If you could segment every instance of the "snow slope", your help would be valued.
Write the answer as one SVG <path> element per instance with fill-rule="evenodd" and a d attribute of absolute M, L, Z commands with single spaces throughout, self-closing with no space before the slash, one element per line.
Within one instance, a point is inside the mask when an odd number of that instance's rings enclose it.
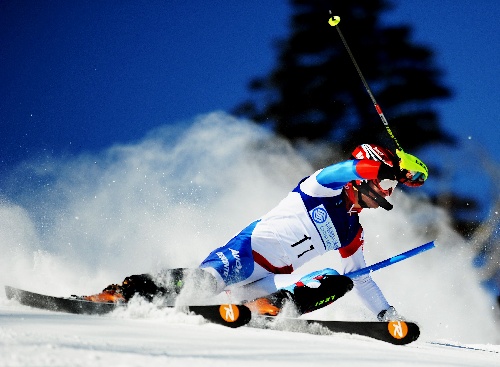
<path fill-rule="evenodd" d="M 214 248 L 223 244 L 239 230 L 274 206 L 303 177 L 313 170 L 289 145 L 260 128 L 222 113 L 211 113 L 179 126 L 168 126 L 154 131 L 135 144 L 113 146 L 98 154 L 67 158 L 48 158 L 22 164 L 4 180 L 0 204 L 0 286 L 9 285 L 41 293 L 59 296 L 96 293 L 108 284 L 121 282 L 126 275 L 144 273 L 166 267 L 196 266 Z M 405 347 L 397 347 L 359 337 L 340 335 L 314 335 L 248 328 L 233 330 L 205 324 L 197 317 L 156 310 L 149 305 L 139 304 L 127 311 L 103 317 L 65 315 L 29 309 L 5 298 L 0 290 L 0 366 L 119 365 L 127 366 L 142 365 L 250 365 L 256 362 L 275 366 L 329 363 L 357 365 L 412 365 L 486 366 L 499 364 L 500 325 L 495 302 L 479 285 L 479 279 L 471 265 L 472 252 L 459 236 L 450 229 L 448 216 L 421 197 L 416 197 L 397 191 L 390 200 L 396 205 L 390 213 L 382 210 L 363 211 L 361 218 L 366 234 L 365 254 L 369 265 L 435 239 L 437 248 L 377 272 L 373 276 L 391 303 L 407 318 L 418 322 L 422 331 L 420 340 Z M 352 292 L 332 305 L 310 316 L 330 319 L 374 320 Z M 299 270 L 304 271 L 325 267 L 338 267 L 338 258 L 332 253 Z M 466 345 L 489 352 L 432 345 L 430 341 Z"/>
<path fill-rule="evenodd" d="M 122 315 L 102 316 L 79 316 L 25 309 L 13 305 L 0 308 L 0 366 L 139 366 L 188 366 L 192 367 L 227 366 L 271 366 L 276 367 L 333 365 L 338 366 L 378 366 L 382 365 L 405 366 L 497 366 L 500 359 L 500 346 L 482 345 L 470 345 L 470 349 L 433 345 L 421 340 L 405 346 L 397 346 L 365 338 L 345 334 L 331 335 L 321 335 L 249 328 L 231 329 L 216 325 L 203 323 L 202 317 L 177 314 L 135 318 Z"/>

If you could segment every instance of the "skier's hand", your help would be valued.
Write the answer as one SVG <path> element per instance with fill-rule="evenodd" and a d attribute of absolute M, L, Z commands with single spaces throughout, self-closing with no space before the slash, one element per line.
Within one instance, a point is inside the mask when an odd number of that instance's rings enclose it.
<path fill-rule="evenodd" d="M 377 319 L 380 321 L 384 322 L 393 321 L 403 321 L 404 319 L 396 310 L 392 305 L 388 309 L 384 310 L 383 310 L 377 315 Z"/>

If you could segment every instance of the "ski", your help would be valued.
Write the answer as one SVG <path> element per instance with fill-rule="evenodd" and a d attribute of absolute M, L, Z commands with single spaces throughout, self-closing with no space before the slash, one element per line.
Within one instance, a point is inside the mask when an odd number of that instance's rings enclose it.
<path fill-rule="evenodd" d="M 126 303 L 116 303 L 94 302 L 76 298 L 71 298 L 57 297 L 35 293 L 28 291 L 8 286 L 4 286 L 7 298 L 17 300 L 20 304 L 40 309 L 60 312 L 77 314 L 100 315 L 108 313 L 118 308 L 126 306 Z M 178 307 L 182 312 L 191 313 L 202 316 L 209 322 L 233 328 L 242 327 L 251 321 L 251 312 L 245 305 L 225 304 L 219 304 L 217 305 L 182 306 Z M 173 306 L 163 306 L 166 307 L 173 308 Z"/>
<path fill-rule="evenodd" d="M 304 331 L 308 326 L 319 325 L 334 333 L 346 333 L 364 336 L 397 345 L 405 345 L 418 339 L 420 332 L 418 325 L 412 322 L 399 321 L 383 322 L 345 321 L 318 320 L 284 317 L 253 315 L 248 307 L 243 305 L 227 304 L 220 304 L 216 305 L 183 306 L 179 308 L 182 312 L 191 313 L 202 316 L 209 322 L 233 328 L 241 327 L 250 323 L 249 326 L 260 325 L 262 320 L 266 321 L 265 328 L 274 329 L 277 324 L 282 330 L 297 331 Z M 121 307 L 126 307 L 126 303 L 113 303 L 95 302 L 74 298 L 56 297 L 32 292 L 8 286 L 4 288 L 8 299 L 13 299 L 24 305 L 40 309 L 66 313 L 96 315 L 106 314 Z M 161 306 L 172 308 L 174 306 Z"/>
<path fill-rule="evenodd" d="M 359 335 L 397 345 L 403 345 L 408 344 L 418 339 L 420 332 L 418 325 L 412 322 L 404 321 L 392 321 L 388 322 L 368 321 L 342 321 L 320 320 L 268 316 L 256 316 L 254 320 L 262 319 L 269 321 L 266 326 L 267 328 L 274 329 L 275 325 L 283 330 L 303 332 L 308 326 L 319 325 L 333 333 L 343 333 Z"/>

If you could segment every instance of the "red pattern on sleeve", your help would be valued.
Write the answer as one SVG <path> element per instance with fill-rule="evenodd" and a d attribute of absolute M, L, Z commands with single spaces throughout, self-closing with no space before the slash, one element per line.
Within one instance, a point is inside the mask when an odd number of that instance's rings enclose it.
<path fill-rule="evenodd" d="M 359 160 L 355 166 L 356 172 L 362 179 L 376 179 L 378 175 L 379 168 L 382 163 L 377 161 L 369 160 Z"/>

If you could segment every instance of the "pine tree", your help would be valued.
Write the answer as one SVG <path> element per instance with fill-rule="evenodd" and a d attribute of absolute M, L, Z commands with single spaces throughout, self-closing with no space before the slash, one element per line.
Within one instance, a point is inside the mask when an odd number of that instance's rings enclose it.
<path fill-rule="evenodd" d="M 325 142 L 341 148 L 346 156 L 360 143 L 371 143 L 396 148 L 387 134 L 335 28 L 329 25 L 330 11 L 341 18 L 340 26 L 362 72 L 390 124 L 391 129 L 405 150 L 416 153 L 418 149 L 434 144 L 453 144 L 455 139 L 440 127 L 437 114 L 433 107 L 434 101 L 452 96 L 450 90 L 441 83 L 442 72 L 433 64 L 433 51 L 427 47 L 413 43 L 411 39 L 411 28 L 405 25 L 389 26 L 382 22 L 382 14 L 392 8 L 392 4 L 385 0 L 362 0 L 340 1 L 310 0 L 292 0 L 291 35 L 278 44 L 278 66 L 266 76 L 254 79 L 249 85 L 256 99 L 242 103 L 234 112 L 270 127 L 293 143 L 305 139 L 311 142 Z M 476 200 L 451 194 L 446 197 L 431 197 L 432 201 L 450 210 L 456 229 L 465 235 L 469 235 L 479 224 L 473 220 L 464 220 L 461 212 L 472 212 L 476 207 Z M 439 178 L 439 167 L 430 167 L 433 177 Z M 317 168 L 332 157 L 323 157 L 323 162 L 311 162 Z"/>
<path fill-rule="evenodd" d="M 437 116 L 431 104 L 436 99 L 449 97 L 450 91 L 438 81 L 442 73 L 433 65 L 433 54 L 431 50 L 423 46 L 413 44 L 410 39 L 411 31 L 408 26 L 384 26 L 381 21 L 382 12 L 390 9 L 390 4 L 383 0 L 337 2 L 318 0 L 292 0 L 294 13 L 291 22 L 291 36 L 279 44 L 279 60 L 277 68 L 268 75 L 251 81 L 250 89 L 255 92 L 256 100 L 248 101 L 237 108 L 236 113 L 272 127 L 275 131 L 291 140 L 327 141 L 342 147 L 347 153 L 360 142 L 370 142 L 392 146 L 354 67 L 335 29 L 328 24 L 329 10 L 343 19 L 340 24 L 345 37 L 361 69 L 401 145 L 411 151 L 428 144 L 439 142 L 451 143 L 454 139 L 440 128 Z"/>

